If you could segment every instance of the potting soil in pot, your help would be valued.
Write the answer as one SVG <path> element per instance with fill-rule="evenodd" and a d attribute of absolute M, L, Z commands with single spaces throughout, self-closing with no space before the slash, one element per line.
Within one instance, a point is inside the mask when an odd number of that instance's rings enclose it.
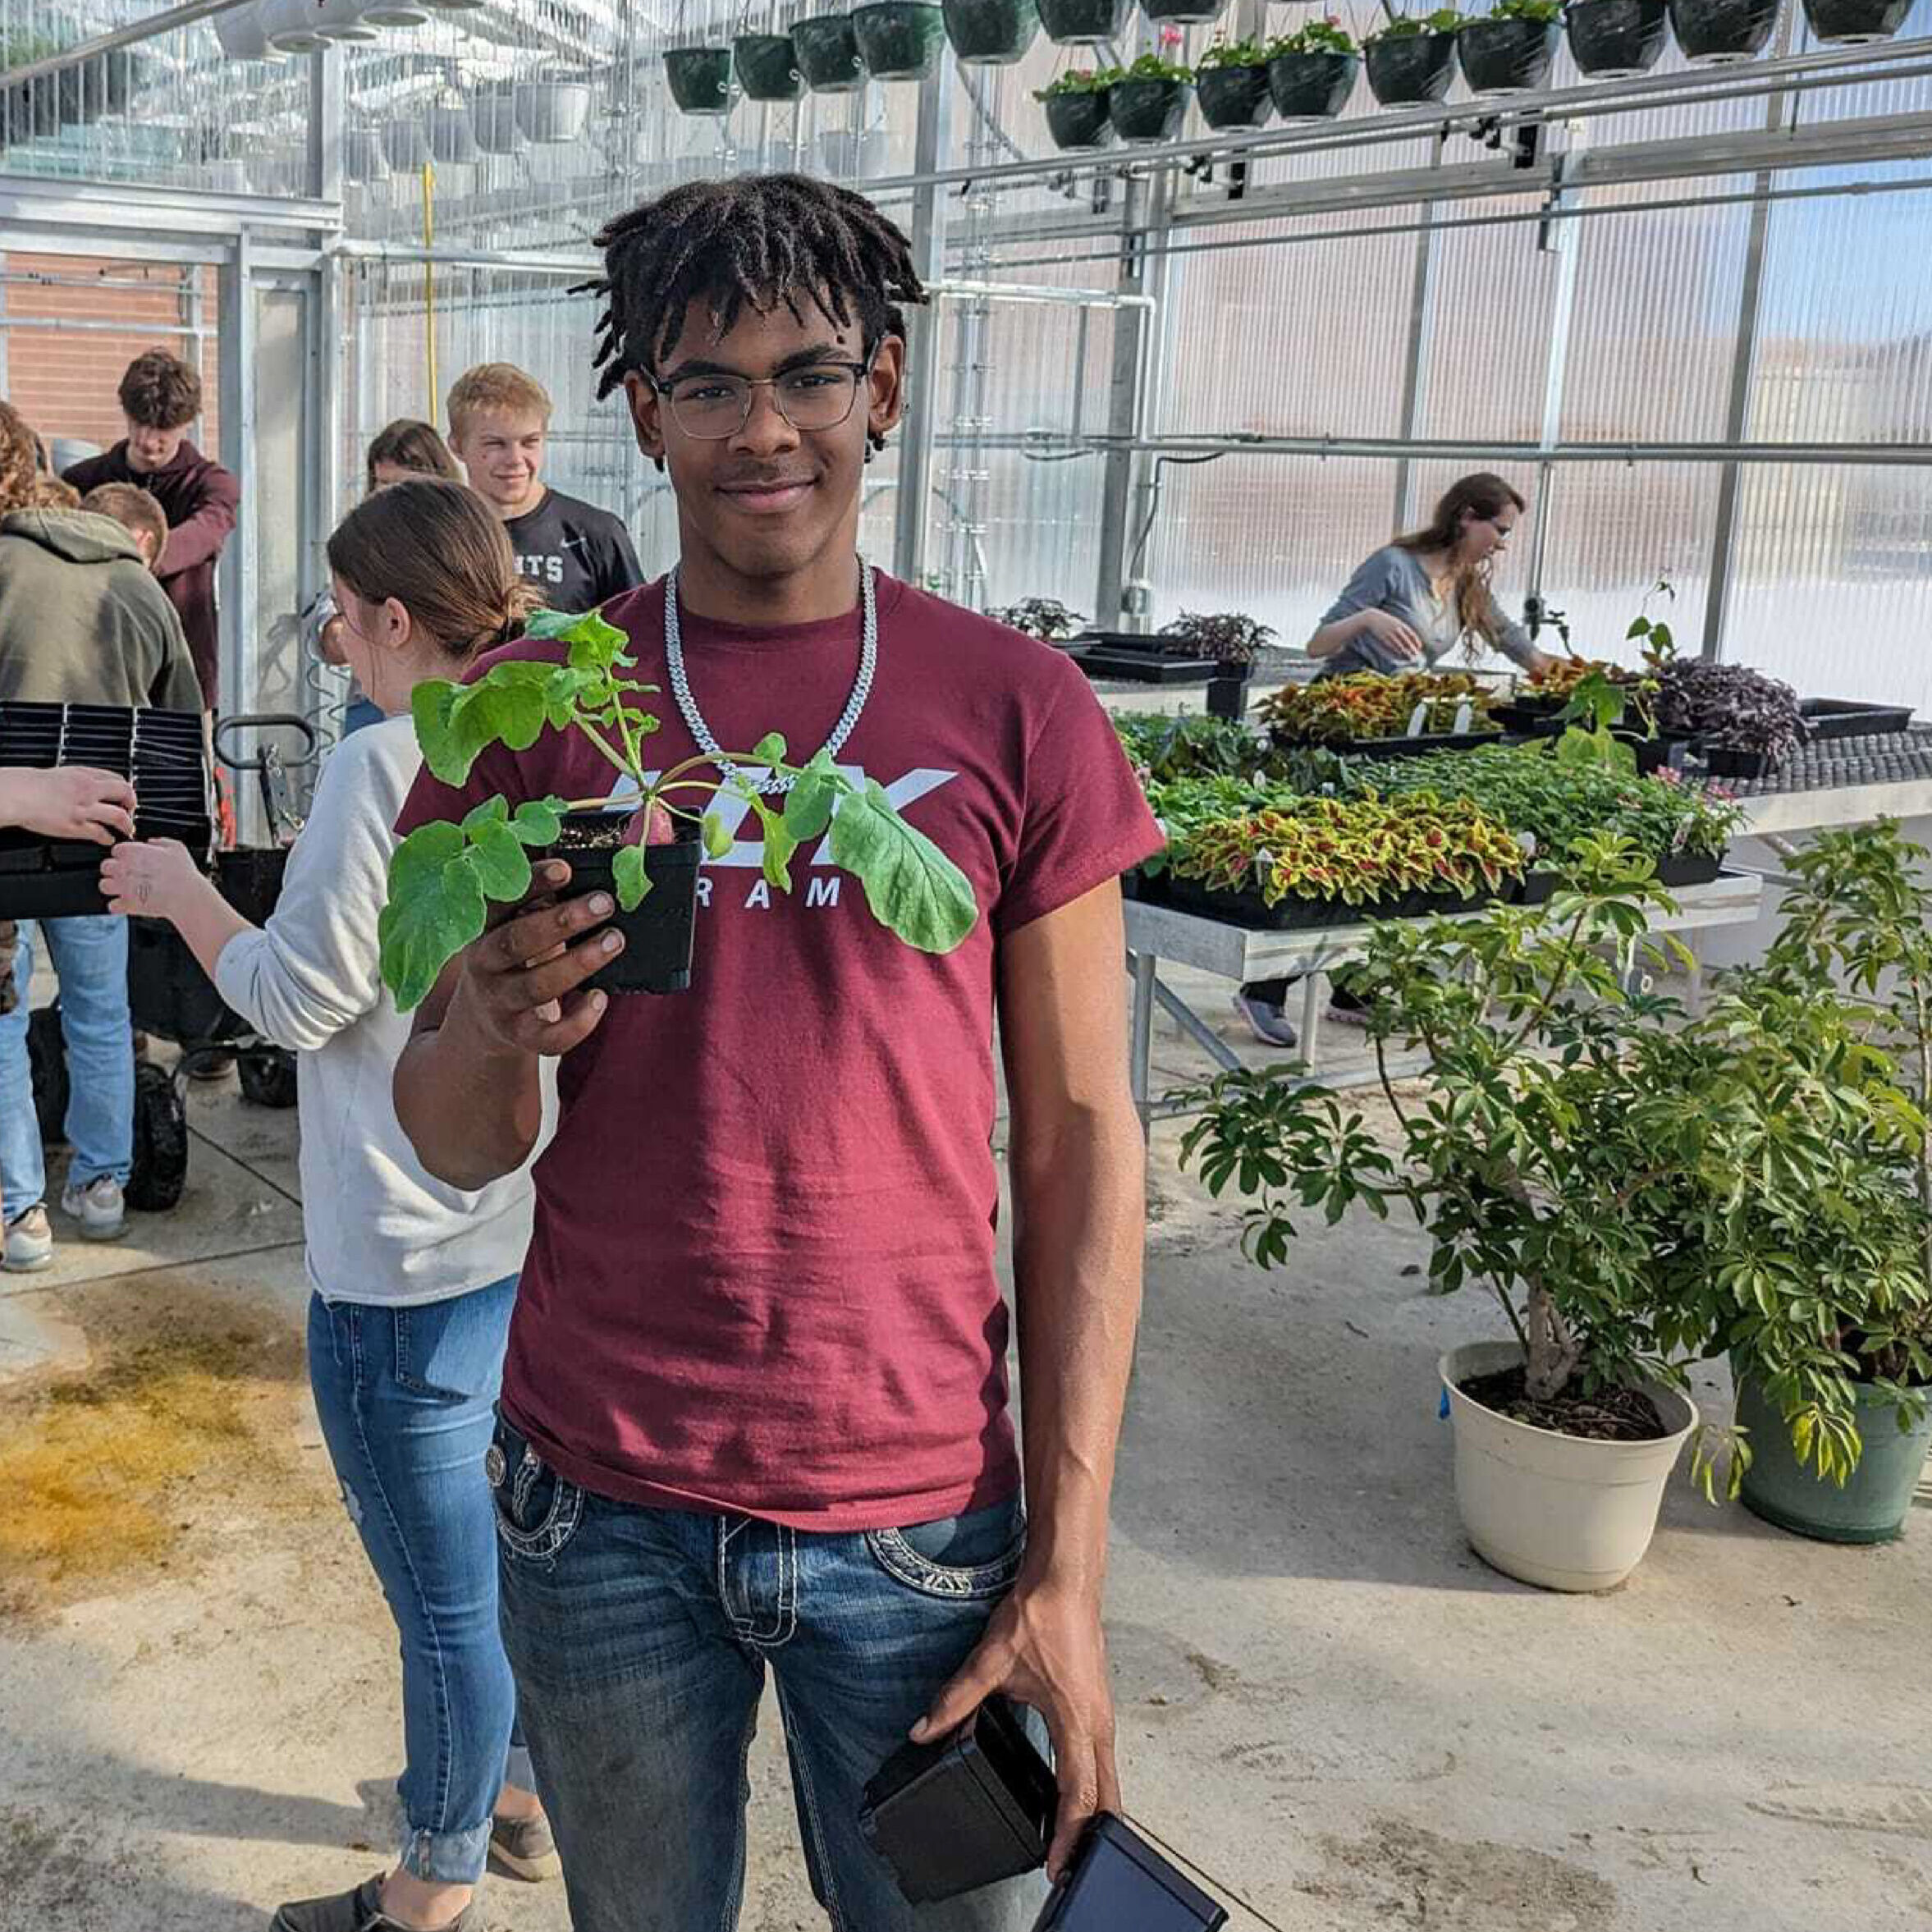
<path fill-rule="evenodd" d="M 1567 1394 L 1549 1402 L 1534 1401 L 1525 1394 L 1526 1369 L 1518 1365 L 1499 1372 L 1469 1377 L 1458 1385 L 1463 1394 L 1492 1412 L 1535 1427 L 1588 1440 L 1633 1442 L 1663 1440 L 1669 1432 L 1650 1395 L 1634 1389 L 1602 1390 L 1591 1396 Z"/>

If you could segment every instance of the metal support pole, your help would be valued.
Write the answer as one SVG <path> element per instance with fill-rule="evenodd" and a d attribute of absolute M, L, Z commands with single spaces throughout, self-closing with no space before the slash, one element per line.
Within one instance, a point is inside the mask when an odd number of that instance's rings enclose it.
<path fill-rule="evenodd" d="M 937 390 L 940 319 L 931 306 L 910 313 L 904 383 L 904 405 L 900 434 L 893 570 L 903 581 L 923 584 Z M 950 124 L 954 62 L 945 57 L 920 85 L 914 140 L 916 171 L 926 176 L 936 172 Z M 923 280 L 939 280 L 945 260 L 945 191 L 930 181 L 913 191 L 909 232 L 913 263 Z"/>
<path fill-rule="evenodd" d="M 342 199 L 341 139 L 343 117 L 342 61 L 339 49 L 332 45 L 311 55 L 309 67 L 310 104 L 307 127 L 307 190 L 314 199 L 339 204 Z"/>
<path fill-rule="evenodd" d="M 236 238 L 228 261 L 220 272 L 218 352 L 222 461 L 237 478 L 240 508 L 237 529 L 222 551 L 219 580 L 225 607 L 220 638 L 221 680 L 226 711 L 252 709 L 258 629 L 255 339 L 256 334 L 251 236 L 245 228 Z M 237 797 L 237 811 L 245 818 L 259 808 L 245 797 Z M 243 836 L 253 837 L 257 829 L 249 823 Z"/>
<path fill-rule="evenodd" d="M 1538 235 L 1539 251 L 1556 257 L 1541 429 L 1527 588 L 1527 597 L 1541 599 L 1543 587 L 1558 469 L 1552 456 L 1561 440 L 1562 413 L 1573 324 L 1581 243 L 1575 223 L 1554 219 Z M 1559 155 L 1549 204 L 1553 211 L 1562 208 L 1574 193 L 1568 185 L 1578 154 L 1573 148 Z"/>
<path fill-rule="evenodd" d="M 1412 277 L 1410 311 L 1403 372 L 1403 385 L 1398 437 L 1404 442 L 1415 439 L 1426 404 L 1426 353 L 1433 327 L 1435 270 L 1439 243 L 1435 227 L 1437 204 L 1431 199 L 1422 206 Z M 1392 527 L 1399 531 L 1409 526 L 1413 482 L 1411 460 L 1405 456 L 1397 465 L 1394 482 L 1394 497 Z M 1439 131 L 1434 138 L 1431 166 L 1440 170 L 1443 159 L 1445 137 Z"/>

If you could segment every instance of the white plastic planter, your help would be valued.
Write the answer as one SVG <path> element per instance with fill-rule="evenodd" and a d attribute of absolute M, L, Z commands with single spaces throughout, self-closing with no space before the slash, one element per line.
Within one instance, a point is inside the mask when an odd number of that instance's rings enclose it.
<path fill-rule="evenodd" d="M 320 51 L 329 43 L 319 30 L 320 9 L 313 0 L 261 0 L 261 25 L 268 44 L 278 53 L 299 54 Z"/>
<path fill-rule="evenodd" d="M 427 113 L 427 130 L 431 158 L 438 167 L 465 166 L 476 161 L 479 151 L 469 109 L 462 105 L 431 105 Z"/>
<path fill-rule="evenodd" d="M 258 0 L 256 4 L 240 7 L 216 16 L 210 21 L 225 57 L 234 61 L 254 61 L 279 58 L 279 51 L 269 43 L 264 27 L 264 6 Z"/>
<path fill-rule="evenodd" d="M 591 107 L 591 90 L 588 83 L 565 80 L 529 80 L 518 83 L 515 97 L 515 123 L 529 141 L 542 144 L 561 144 L 576 140 L 584 130 Z"/>
<path fill-rule="evenodd" d="M 504 156 L 516 152 L 523 138 L 517 123 L 514 93 L 508 86 L 480 91 L 470 103 L 469 117 L 477 146 L 485 153 Z"/>
<path fill-rule="evenodd" d="M 315 8 L 317 31 L 328 42 L 346 44 L 372 44 L 380 39 L 376 27 L 364 19 L 364 0 L 323 0 Z"/>
<path fill-rule="evenodd" d="M 413 30 L 426 25 L 431 18 L 430 8 L 421 0 L 372 0 L 363 11 L 363 19 L 370 25 L 385 30 Z"/>
<path fill-rule="evenodd" d="M 1637 1568 L 1653 1537 L 1666 1485 L 1697 1417 L 1684 1395 L 1655 1385 L 1647 1389 L 1670 1433 L 1659 1440 L 1642 1443 L 1605 1442 L 1568 1436 L 1510 1420 L 1475 1403 L 1459 1389 L 1463 1380 L 1501 1371 L 1522 1363 L 1523 1353 L 1514 1343 L 1465 1344 L 1441 1356 L 1438 1368 L 1454 1418 L 1456 1497 L 1470 1545 L 1491 1566 L 1518 1580 L 1559 1591 L 1596 1591 L 1614 1587 Z"/>

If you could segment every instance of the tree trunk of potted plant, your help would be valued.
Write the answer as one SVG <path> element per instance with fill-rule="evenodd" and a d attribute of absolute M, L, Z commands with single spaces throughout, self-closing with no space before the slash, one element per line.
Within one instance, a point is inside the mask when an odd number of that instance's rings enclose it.
<path fill-rule="evenodd" d="M 1196 92 L 1204 121 L 1211 130 L 1227 130 L 1257 127 L 1266 122 L 1272 112 L 1266 66 L 1255 65 L 1204 68 L 1196 76 Z"/>
<path fill-rule="evenodd" d="M 1377 102 L 1385 106 L 1430 103 L 1444 98 L 1454 77 L 1456 37 L 1444 33 L 1379 39 L 1366 45 L 1364 57 L 1369 84 Z"/>
<path fill-rule="evenodd" d="M 565 80 L 532 80 L 518 83 L 514 97 L 516 123 L 527 140 L 539 144 L 564 144 L 579 138 L 587 121 L 591 103 L 591 91 L 587 83 Z"/>
<path fill-rule="evenodd" d="M 1284 54 L 1268 62 L 1268 85 L 1275 109 L 1284 121 L 1308 121 L 1338 117 L 1353 91 L 1361 62 L 1357 55 L 1331 52 Z"/>
<path fill-rule="evenodd" d="M 853 20 L 861 57 L 874 78 L 889 81 L 918 80 L 932 72 L 945 37 L 942 10 L 935 0 L 873 0 L 854 11 Z"/>
<path fill-rule="evenodd" d="M 1571 51 L 1582 75 L 1593 79 L 1632 77 L 1648 71 L 1658 60 L 1669 35 L 1665 0 L 1570 0 L 1565 16 Z"/>
<path fill-rule="evenodd" d="M 711 116 L 728 114 L 730 101 L 731 51 L 726 47 L 689 46 L 667 49 L 664 56 L 667 83 L 673 99 L 681 113 L 696 116 Z"/>
<path fill-rule="evenodd" d="M 1781 0 L 1669 0 L 1669 13 L 1675 37 L 1687 59 L 1696 64 L 1729 64 L 1754 58 L 1767 45 L 1776 24 Z"/>
<path fill-rule="evenodd" d="M 1092 150 L 1105 146 L 1112 139 L 1113 130 L 1109 114 L 1107 89 L 1051 95 L 1042 103 L 1050 133 L 1057 148 L 1064 151 Z"/>
<path fill-rule="evenodd" d="M 1141 11 L 1150 21 L 1180 25 L 1199 25 L 1210 23 L 1220 17 L 1226 0 L 1141 0 Z"/>
<path fill-rule="evenodd" d="M 1696 1412 L 1685 1396 L 1655 1384 L 1646 1389 L 1663 1418 L 1667 1434 L 1648 1442 L 1602 1440 L 1570 1435 L 1519 1422 L 1486 1407 L 1463 1391 L 1465 1380 L 1504 1372 L 1523 1363 L 1523 1350 L 1514 1343 L 1471 1344 L 1444 1353 L 1438 1367 L 1454 1426 L 1456 1495 L 1466 1534 L 1478 1556 L 1507 1575 L 1547 1589 L 1591 1592 L 1614 1587 L 1630 1574 L 1650 1545 L 1667 1482 L 1696 1420 Z"/>
<path fill-rule="evenodd" d="M 1561 29 L 1558 22 L 1509 18 L 1472 20 L 1455 38 L 1458 57 L 1472 94 L 1485 96 L 1534 90 L 1547 80 L 1560 39 Z"/>
<path fill-rule="evenodd" d="M 798 64 L 807 85 L 814 92 L 829 94 L 854 92 L 864 86 L 867 76 L 850 16 L 843 14 L 806 16 L 795 21 L 790 31 Z"/>
<path fill-rule="evenodd" d="M 1834 46 L 1867 44 L 1888 40 L 1894 35 L 1911 10 L 1911 0 L 1804 0 L 1804 11 L 1814 36 L 1823 44 Z"/>
<path fill-rule="evenodd" d="M 973 64 L 1008 65 L 1021 60 L 1037 36 L 1041 22 L 1036 0 L 943 0 L 943 15 L 947 39 L 959 59 Z"/>
<path fill-rule="evenodd" d="M 609 923 L 624 934 L 625 945 L 616 959 L 584 984 L 613 993 L 675 993 L 689 989 L 695 919 L 695 890 L 703 851 L 697 826 L 679 820 L 674 842 L 647 846 L 644 860 L 652 889 L 633 911 L 616 910 Z M 618 813 L 585 812 L 565 815 L 561 836 L 545 854 L 563 857 L 572 868 L 569 894 L 574 897 L 599 890 L 615 897 L 613 859 L 633 826 Z"/>
<path fill-rule="evenodd" d="M 739 35 L 734 42 L 734 62 L 739 85 L 747 99 L 760 102 L 789 102 L 799 99 L 804 91 L 804 80 L 799 71 L 792 38 L 789 34 L 749 33 Z"/>
<path fill-rule="evenodd" d="M 1189 89 L 1186 82 L 1163 80 L 1139 80 L 1118 82 L 1108 92 L 1109 114 L 1115 130 L 1123 141 L 1133 143 L 1156 143 L 1173 139 L 1179 134 L 1186 114 Z"/>
<path fill-rule="evenodd" d="M 1120 41 L 1131 7 L 1131 0 L 1039 0 L 1039 12 L 1043 30 L 1051 41 L 1060 45 L 1096 45 Z"/>

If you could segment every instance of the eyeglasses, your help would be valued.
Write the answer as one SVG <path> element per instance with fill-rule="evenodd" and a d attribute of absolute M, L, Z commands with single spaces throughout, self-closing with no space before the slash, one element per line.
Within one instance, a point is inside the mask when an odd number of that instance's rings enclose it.
<path fill-rule="evenodd" d="M 849 418 L 863 382 L 870 376 L 877 346 L 863 363 L 830 359 L 790 369 L 773 378 L 751 378 L 729 373 L 693 373 L 666 383 L 652 380 L 652 387 L 667 401 L 671 414 L 683 434 L 695 440 L 722 440 L 739 434 L 749 420 L 753 390 L 769 386 L 778 411 L 792 428 L 801 432 L 822 432 L 837 428 Z"/>

